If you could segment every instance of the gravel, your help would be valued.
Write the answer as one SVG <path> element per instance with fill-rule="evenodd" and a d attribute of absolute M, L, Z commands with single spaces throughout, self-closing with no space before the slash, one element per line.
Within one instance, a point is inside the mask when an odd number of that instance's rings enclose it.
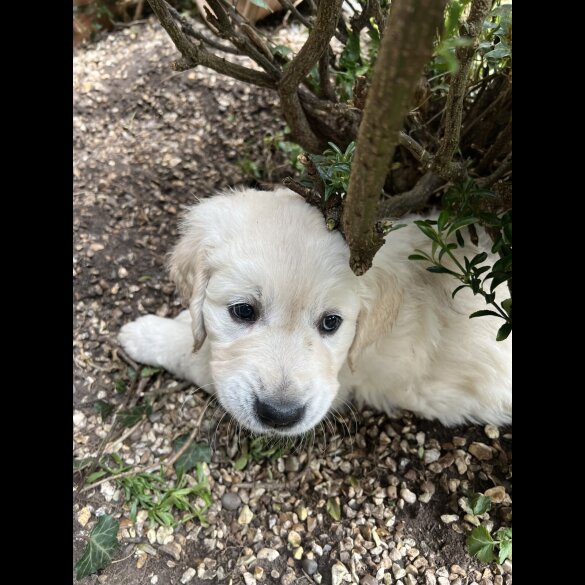
<path fill-rule="evenodd" d="M 283 447 L 281 454 L 250 460 L 242 470 L 234 464 L 243 453 L 250 453 L 251 438 L 241 431 L 217 408 L 209 407 L 197 439 L 209 442 L 213 453 L 210 463 L 203 466 L 213 500 L 204 527 L 196 519 L 171 527 L 153 527 L 142 510 L 132 523 L 122 490 L 112 481 L 80 494 L 80 473 L 74 473 L 74 559 L 79 558 L 98 515 L 108 512 L 121 521 L 119 560 L 85 583 L 219 583 L 300 584 L 363 583 L 424 584 L 511 583 L 512 563 L 486 565 L 466 554 L 465 539 L 477 520 L 459 507 L 458 500 L 473 491 L 489 495 L 493 506 L 482 521 L 495 529 L 512 524 L 511 430 L 472 426 L 449 429 L 404 412 L 392 419 L 368 408 L 345 413 L 317 430 L 312 440 Z M 149 312 L 172 317 L 182 309 L 164 267 L 166 254 L 176 238 L 178 218 L 187 204 L 220 188 L 253 182 L 238 163 L 249 158 L 265 168 L 265 183 L 278 181 L 290 172 L 281 153 L 267 151 L 263 138 L 282 131 L 274 94 L 218 76 L 202 68 L 178 74 L 167 67 L 177 54 L 161 28 L 150 21 L 120 30 L 74 53 L 74 458 L 94 456 L 110 431 L 111 421 L 102 421 L 93 406 L 97 398 L 119 406 L 129 394 L 116 391 L 116 380 L 128 380 L 128 366 L 119 356 L 115 335 L 123 323 Z M 145 392 L 154 400 L 153 413 L 106 446 L 128 465 L 143 468 L 158 463 L 172 451 L 174 438 L 190 432 L 208 399 L 202 391 L 179 385 L 166 372 L 144 379 L 134 399 L 143 401 Z M 273 32 L 275 40 L 285 45 L 287 37 L 300 41 L 295 27 Z M 340 521 L 333 519 L 327 511 L 330 498 L 340 502 Z M 447 515 L 457 518 L 449 525 L 440 520 Z"/>

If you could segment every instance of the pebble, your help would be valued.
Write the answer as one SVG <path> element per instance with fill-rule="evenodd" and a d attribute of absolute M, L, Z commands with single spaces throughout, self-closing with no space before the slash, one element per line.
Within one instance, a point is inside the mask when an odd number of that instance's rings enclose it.
<path fill-rule="evenodd" d="M 404 568 L 399 565 L 395 563 L 392 566 L 392 572 L 394 576 L 395 579 L 401 579 L 406 576 L 406 572 Z"/>
<path fill-rule="evenodd" d="M 272 562 L 281 555 L 277 550 L 270 548 L 262 548 L 257 554 L 257 560 L 269 560 L 267 561 Z"/>
<path fill-rule="evenodd" d="M 423 459 L 424 463 L 428 465 L 428 464 L 436 462 L 441 456 L 441 452 L 437 449 L 428 449 L 424 451 Z"/>
<path fill-rule="evenodd" d="M 182 547 L 178 543 L 174 542 L 170 542 L 167 544 L 161 545 L 159 548 L 160 551 L 165 553 L 172 557 L 177 561 L 181 559 Z"/>
<path fill-rule="evenodd" d="M 487 437 L 491 439 L 498 439 L 500 435 L 499 430 L 496 426 L 489 424 L 484 427 L 484 431 Z"/>
<path fill-rule="evenodd" d="M 239 495 L 233 492 L 225 492 L 221 499 L 222 507 L 227 510 L 232 511 L 236 510 L 240 507 L 241 503 L 241 499 Z"/>
<path fill-rule="evenodd" d="M 252 574 L 248 572 L 244 572 L 243 577 L 245 584 L 246 585 L 256 585 L 257 582 L 255 578 Z"/>
<path fill-rule="evenodd" d="M 306 558 L 304 559 L 303 559 L 301 564 L 303 569 L 308 575 L 312 575 L 316 573 L 318 569 L 318 564 L 314 559 L 310 559 Z"/>
<path fill-rule="evenodd" d="M 87 423 L 87 419 L 84 413 L 80 411 L 75 411 L 73 417 L 74 426 L 78 429 L 81 429 L 85 427 Z"/>
<path fill-rule="evenodd" d="M 492 459 L 493 454 L 492 448 L 485 444 L 480 442 L 474 442 L 469 445 L 468 450 L 474 457 L 481 461 L 487 461 Z"/>
<path fill-rule="evenodd" d="M 252 520 L 254 515 L 253 514 L 250 509 L 248 505 L 247 504 L 242 507 L 242 509 L 237 519 L 238 524 L 245 525 L 249 524 Z"/>
<path fill-rule="evenodd" d="M 288 534 L 287 540 L 290 545 L 294 548 L 299 547 L 301 543 L 301 537 L 299 533 L 293 530 L 291 530 Z"/>
<path fill-rule="evenodd" d="M 493 503 L 502 503 L 506 497 L 506 492 L 504 486 L 498 486 L 491 488 L 487 489 L 483 494 L 491 499 Z"/>
<path fill-rule="evenodd" d="M 193 568 L 188 568 L 183 574 L 180 580 L 181 584 L 185 584 L 189 582 L 194 578 L 196 574 L 196 570 Z"/>
<path fill-rule="evenodd" d="M 296 573 L 290 568 L 288 568 L 286 573 L 282 576 L 280 581 L 281 585 L 293 585 L 296 581 L 297 580 Z"/>
<path fill-rule="evenodd" d="M 404 488 L 400 490 L 400 495 L 406 503 L 412 504 L 416 502 L 417 498 L 416 494 L 415 494 L 407 488 Z"/>
<path fill-rule="evenodd" d="M 437 581 L 435 575 L 427 571 L 425 574 L 425 585 L 436 585 Z"/>
<path fill-rule="evenodd" d="M 332 567 L 331 571 L 332 585 L 341 585 L 344 581 L 347 582 L 346 576 L 350 578 L 351 581 L 350 573 L 343 563 L 337 561 Z"/>
<path fill-rule="evenodd" d="M 458 515 L 450 514 L 444 514 L 446 515 L 441 515 L 441 521 L 445 523 L 446 524 L 450 524 L 458 520 L 459 516 Z"/>
<path fill-rule="evenodd" d="M 77 519 L 79 523 L 83 526 L 87 526 L 86 525 L 91 517 L 91 511 L 88 507 L 84 507 L 78 512 Z"/>

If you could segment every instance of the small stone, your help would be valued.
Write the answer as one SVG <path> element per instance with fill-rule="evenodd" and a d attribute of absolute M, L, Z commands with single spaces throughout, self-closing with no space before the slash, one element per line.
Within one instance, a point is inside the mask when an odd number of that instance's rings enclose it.
<path fill-rule="evenodd" d="M 402 559 L 402 555 L 398 549 L 399 548 L 393 548 L 389 553 L 389 558 L 393 561 L 398 561 Z"/>
<path fill-rule="evenodd" d="M 257 580 L 262 580 L 264 576 L 264 571 L 263 567 L 259 566 L 255 566 L 257 567 L 254 567 L 254 578 Z"/>
<path fill-rule="evenodd" d="M 296 575 L 294 571 L 290 568 L 288 568 L 286 573 L 282 576 L 280 581 L 281 585 L 293 585 L 296 581 Z"/>
<path fill-rule="evenodd" d="M 253 514 L 250 509 L 248 505 L 247 504 L 243 506 L 241 511 L 237 520 L 238 524 L 245 525 L 249 524 L 252 520 L 254 515 Z"/>
<path fill-rule="evenodd" d="M 245 584 L 246 585 L 256 585 L 256 583 L 257 583 L 255 578 L 252 574 L 248 572 L 244 572 L 243 576 Z"/>
<path fill-rule="evenodd" d="M 428 492 L 423 492 L 418 498 L 418 499 L 420 502 L 425 504 L 429 502 L 432 498 L 432 494 Z"/>
<path fill-rule="evenodd" d="M 425 574 L 425 585 L 436 585 L 437 581 L 435 575 L 427 571 Z"/>
<path fill-rule="evenodd" d="M 169 526 L 160 526 L 156 532 L 156 542 L 159 544 L 164 545 L 168 544 L 174 540 L 173 533 L 173 528 Z"/>
<path fill-rule="evenodd" d="M 446 577 L 438 577 L 437 581 L 438 583 L 438 585 L 450 585 L 449 579 Z"/>
<path fill-rule="evenodd" d="M 126 268 L 122 266 L 118 268 L 118 277 L 124 279 L 122 278 L 126 278 L 128 276 L 128 272 Z"/>
<path fill-rule="evenodd" d="M 372 576 L 368 574 L 366 575 L 360 579 L 360 585 L 378 585 L 378 582 L 375 577 Z"/>
<path fill-rule="evenodd" d="M 91 512 L 89 508 L 88 507 L 84 507 L 78 512 L 77 519 L 79 523 L 83 526 L 86 526 L 87 523 L 91 517 Z"/>
<path fill-rule="evenodd" d="M 466 571 L 459 565 L 455 564 L 453 564 L 450 569 L 450 573 L 464 577 L 468 576 L 467 575 Z"/>
<path fill-rule="evenodd" d="M 491 439 L 498 439 L 500 435 L 499 430 L 496 426 L 489 424 L 484 427 L 484 431 L 487 437 Z"/>
<path fill-rule="evenodd" d="M 464 515 L 464 519 L 467 523 L 468 522 L 474 526 L 479 526 L 481 523 L 480 519 L 476 516 L 472 514 L 466 514 Z"/>
<path fill-rule="evenodd" d="M 136 568 L 138 569 L 142 569 L 146 563 L 148 557 L 146 554 L 142 553 L 140 555 L 139 553 L 136 563 Z"/>
<path fill-rule="evenodd" d="M 332 581 L 332 585 L 340 585 L 346 580 L 346 576 L 349 577 L 350 573 L 343 563 L 338 561 L 332 566 L 331 573 Z"/>
<path fill-rule="evenodd" d="M 270 548 L 262 548 L 257 554 L 257 560 L 267 560 L 272 563 L 276 558 L 278 558 L 280 554 L 277 550 Z"/>
<path fill-rule="evenodd" d="M 239 495 L 233 492 L 225 492 L 221 499 L 222 507 L 227 510 L 232 511 L 236 510 L 240 507 L 241 503 L 241 499 Z"/>
<path fill-rule="evenodd" d="M 303 506 L 299 506 L 298 508 L 297 506 L 296 512 L 300 522 L 304 522 L 307 518 L 308 514 L 308 512 L 307 508 Z"/>
<path fill-rule="evenodd" d="M 427 449 L 429 450 L 425 450 L 423 458 L 424 463 L 427 464 L 427 465 L 436 461 L 441 457 L 441 453 L 440 450 L 436 449 Z"/>
<path fill-rule="evenodd" d="M 458 515 L 451 514 L 447 514 L 445 515 L 441 515 L 441 521 L 445 523 L 446 524 L 450 524 L 458 520 L 459 519 Z"/>
<path fill-rule="evenodd" d="M 181 584 L 185 584 L 189 582 L 194 578 L 196 574 L 196 570 L 193 568 L 188 568 L 183 574 L 180 580 Z"/>
<path fill-rule="evenodd" d="M 302 558 L 304 550 L 303 551 L 303 547 L 299 546 L 293 549 L 293 553 L 292 555 L 295 560 L 299 560 Z"/>
<path fill-rule="evenodd" d="M 416 502 L 417 498 L 416 494 L 415 494 L 407 488 L 404 488 L 400 490 L 400 495 L 406 503 L 412 504 Z"/>
<path fill-rule="evenodd" d="M 304 559 L 303 559 L 301 564 L 303 569 L 308 575 L 312 575 L 316 573 L 318 569 L 318 564 L 314 559 L 310 559 L 306 558 Z"/>
<path fill-rule="evenodd" d="M 287 457 L 285 461 L 285 470 L 289 472 L 298 472 L 300 468 L 300 463 L 298 457 L 294 455 L 290 455 L 292 456 Z"/>
<path fill-rule="evenodd" d="M 392 572 L 394 576 L 395 579 L 401 579 L 405 577 L 406 573 L 405 569 L 396 563 L 395 562 L 392 566 Z"/>
<path fill-rule="evenodd" d="M 485 444 L 480 442 L 474 442 L 470 444 L 468 449 L 471 454 L 481 461 L 487 461 L 493 458 L 493 453 L 492 448 Z"/>
<path fill-rule="evenodd" d="M 415 576 L 409 573 L 410 574 L 407 574 L 404 580 L 405 584 L 406 585 L 416 585 L 417 581 Z"/>
<path fill-rule="evenodd" d="M 181 559 L 182 547 L 178 543 L 174 542 L 170 542 L 167 544 L 165 544 L 159 547 L 160 551 L 172 557 L 177 561 Z"/>
<path fill-rule="evenodd" d="M 293 530 L 291 530 L 288 534 L 287 540 L 290 545 L 294 548 L 299 547 L 301 543 L 301 537 L 299 533 Z"/>
<path fill-rule="evenodd" d="M 86 425 L 87 421 L 86 417 L 84 413 L 80 411 L 75 411 L 73 417 L 74 426 L 78 429 L 83 429 Z"/>
<path fill-rule="evenodd" d="M 489 497 L 493 503 L 497 504 L 503 502 L 506 497 L 506 492 L 504 486 L 496 486 L 488 489 L 484 492 L 485 496 Z"/>
<path fill-rule="evenodd" d="M 502 569 L 504 573 L 504 574 L 508 574 L 512 575 L 512 563 L 508 558 L 502 565 Z"/>
<path fill-rule="evenodd" d="M 158 575 L 153 575 L 150 580 L 151 585 L 157 585 L 158 583 Z"/>

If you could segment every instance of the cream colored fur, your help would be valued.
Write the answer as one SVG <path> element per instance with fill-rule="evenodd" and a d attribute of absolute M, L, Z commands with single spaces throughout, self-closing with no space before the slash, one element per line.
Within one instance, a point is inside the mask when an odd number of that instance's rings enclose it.
<path fill-rule="evenodd" d="M 255 431 L 293 435 L 310 430 L 332 409 L 351 399 L 393 414 L 394 409 L 410 409 L 422 417 L 435 418 L 447 425 L 469 422 L 511 423 L 511 341 L 497 342 L 494 337 L 502 321 L 494 317 L 467 318 L 473 311 L 485 308 L 484 300 L 463 289 L 453 300 L 450 295 L 456 284 L 452 277 L 428 273 L 422 263 L 407 260 L 415 248 L 429 248 L 429 240 L 405 217 L 408 226 L 390 234 L 375 258 L 373 267 L 362 277 L 356 277 L 349 268 L 347 246 L 339 232 L 328 232 L 320 213 L 286 188 L 267 193 L 250 189 L 218 195 L 192 207 L 182 225 L 182 236 L 171 255 L 170 271 L 189 310 L 173 320 L 149 315 L 123 326 L 118 339 L 133 360 L 160 367 L 216 393 L 220 402 L 241 424 Z M 254 410 L 255 399 L 283 405 L 306 405 L 304 417 L 291 428 L 272 430 L 260 422 Z M 247 303 L 257 305 L 260 318 L 254 323 L 237 323 L 229 314 L 228 305 Z M 339 314 L 344 320 L 336 332 L 326 336 L 317 327 L 324 314 Z"/>

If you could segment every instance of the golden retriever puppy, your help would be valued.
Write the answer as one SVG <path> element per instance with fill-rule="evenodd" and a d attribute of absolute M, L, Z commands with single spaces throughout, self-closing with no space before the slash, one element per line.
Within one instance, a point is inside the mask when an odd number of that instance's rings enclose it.
<path fill-rule="evenodd" d="M 188 309 L 172 320 L 148 314 L 124 326 L 118 337 L 123 348 L 136 361 L 163 368 L 216 394 L 220 403 L 239 423 L 255 432 L 288 435 L 303 434 L 321 421 L 330 409 L 352 399 L 390 413 L 396 408 L 411 410 L 422 417 L 438 419 L 447 426 L 471 421 L 504 424 L 511 421 L 511 341 L 496 342 L 496 332 L 502 321 L 491 317 L 468 319 L 473 311 L 485 308 L 485 301 L 465 289 L 452 300 L 451 293 L 457 284 L 449 275 L 429 273 L 421 263 L 407 260 L 413 250 L 429 248 L 430 242 L 407 217 L 408 226 L 390 234 L 375 258 L 371 270 L 357 278 L 349 267 L 349 249 L 340 233 L 327 231 L 322 214 L 293 192 L 283 188 L 268 193 L 250 189 L 217 195 L 191 207 L 182 225 L 182 235 L 170 258 L 170 272 Z"/>

